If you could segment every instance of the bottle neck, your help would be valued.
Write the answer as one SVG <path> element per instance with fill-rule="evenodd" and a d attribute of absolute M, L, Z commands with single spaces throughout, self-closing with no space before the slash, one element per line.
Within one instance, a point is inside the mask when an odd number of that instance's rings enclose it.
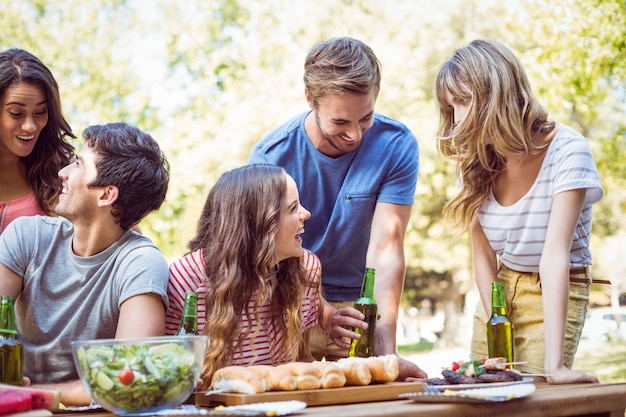
<path fill-rule="evenodd" d="M 506 298 L 505 298 L 503 286 L 501 285 L 494 285 L 492 288 L 492 315 L 506 315 Z"/>
<path fill-rule="evenodd" d="M 14 306 L 13 300 L 2 297 L 2 301 L 0 309 L 0 335 L 3 335 L 5 337 L 17 337 L 17 329 L 15 317 Z"/>
<path fill-rule="evenodd" d="M 197 319 L 197 304 L 195 304 L 189 303 L 185 305 L 183 313 L 183 317 L 186 318 L 190 318 Z"/>
<path fill-rule="evenodd" d="M 373 268 L 366 268 L 365 271 L 363 280 L 360 294 L 360 298 L 374 299 L 374 293 L 375 271 Z"/>
<path fill-rule="evenodd" d="M 187 294 L 183 311 L 183 316 L 177 334 L 197 334 L 197 294 L 193 293 L 194 294 Z"/>

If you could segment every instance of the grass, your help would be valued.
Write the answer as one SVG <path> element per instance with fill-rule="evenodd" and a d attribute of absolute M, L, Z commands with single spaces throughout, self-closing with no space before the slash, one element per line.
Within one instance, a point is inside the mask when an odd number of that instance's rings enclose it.
<path fill-rule="evenodd" d="M 592 349 L 586 349 L 583 351 L 579 351 L 575 359 L 573 367 L 574 368 L 596 376 L 602 383 L 626 382 L 626 340 L 613 340 L 594 345 Z"/>
<path fill-rule="evenodd" d="M 403 355 L 404 354 L 419 353 L 423 353 L 432 351 L 434 347 L 434 343 L 423 340 L 417 343 L 405 345 L 398 345 L 397 349 L 399 354 Z"/>

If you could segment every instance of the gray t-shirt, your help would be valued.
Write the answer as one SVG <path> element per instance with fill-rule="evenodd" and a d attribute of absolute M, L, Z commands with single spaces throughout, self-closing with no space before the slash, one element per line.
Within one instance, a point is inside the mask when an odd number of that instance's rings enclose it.
<path fill-rule="evenodd" d="M 72 356 L 70 341 L 76 340 L 114 338 L 121 305 L 125 300 L 139 294 L 152 293 L 159 294 L 167 307 L 168 264 L 161 251 L 146 237 L 128 230 L 120 239 L 107 249 L 93 256 L 83 257 L 76 256 L 72 250 L 73 225 L 65 219 L 40 216 L 18 218 L 12 222 L 0 236 L 0 262 L 22 278 L 23 284 L 21 295 L 16 301 L 18 336 L 24 346 L 24 375 L 30 378 L 33 383 L 55 383 L 78 379 Z"/>

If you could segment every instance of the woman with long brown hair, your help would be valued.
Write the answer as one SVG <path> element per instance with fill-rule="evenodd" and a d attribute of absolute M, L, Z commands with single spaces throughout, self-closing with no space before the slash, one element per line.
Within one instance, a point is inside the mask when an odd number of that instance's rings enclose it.
<path fill-rule="evenodd" d="M 10 49 L 0 53 L 0 171 L 0 234 L 11 221 L 20 216 L 41 214 L 51 215 L 61 187 L 58 171 L 69 163 L 74 148 L 66 139 L 75 137 L 69 125 L 62 114 L 58 85 L 51 72 L 39 59 L 28 52 L 20 49 Z"/>
<path fill-rule="evenodd" d="M 181 318 L 186 291 L 198 291 L 198 331 L 210 336 L 202 378 L 207 384 L 216 370 L 227 365 L 270 364 L 275 365 L 306 357 L 306 347 L 302 335 L 305 330 L 317 324 L 323 309 L 320 291 L 321 268 L 318 258 L 312 253 L 302 248 L 300 234 L 304 233 L 304 223 L 311 214 L 301 206 L 295 181 L 281 168 L 269 165 L 248 165 L 224 173 L 209 193 L 198 226 L 197 236 L 190 243 L 191 252 L 170 265 L 169 306 L 166 322 L 167 334 L 175 333 Z"/>

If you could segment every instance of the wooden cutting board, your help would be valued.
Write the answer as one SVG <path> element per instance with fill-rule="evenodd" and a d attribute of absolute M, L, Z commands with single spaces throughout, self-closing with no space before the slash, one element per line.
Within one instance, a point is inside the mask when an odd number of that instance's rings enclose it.
<path fill-rule="evenodd" d="M 195 401 L 197 406 L 206 406 L 211 407 L 219 405 L 229 406 L 265 402 L 298 400 L 305 402 L 310 406 L 358 403 L 399 399 L 399 394 L 424 391 L 423 382 L 392 382 L 383 384 L 373 384 L 366 386 L 352 386 L 339 388 L 310 390 L 284 391 L 271 391 L 258 394 L 214 393 L 207 395 L 203 392 L 196 393 Z"/>

